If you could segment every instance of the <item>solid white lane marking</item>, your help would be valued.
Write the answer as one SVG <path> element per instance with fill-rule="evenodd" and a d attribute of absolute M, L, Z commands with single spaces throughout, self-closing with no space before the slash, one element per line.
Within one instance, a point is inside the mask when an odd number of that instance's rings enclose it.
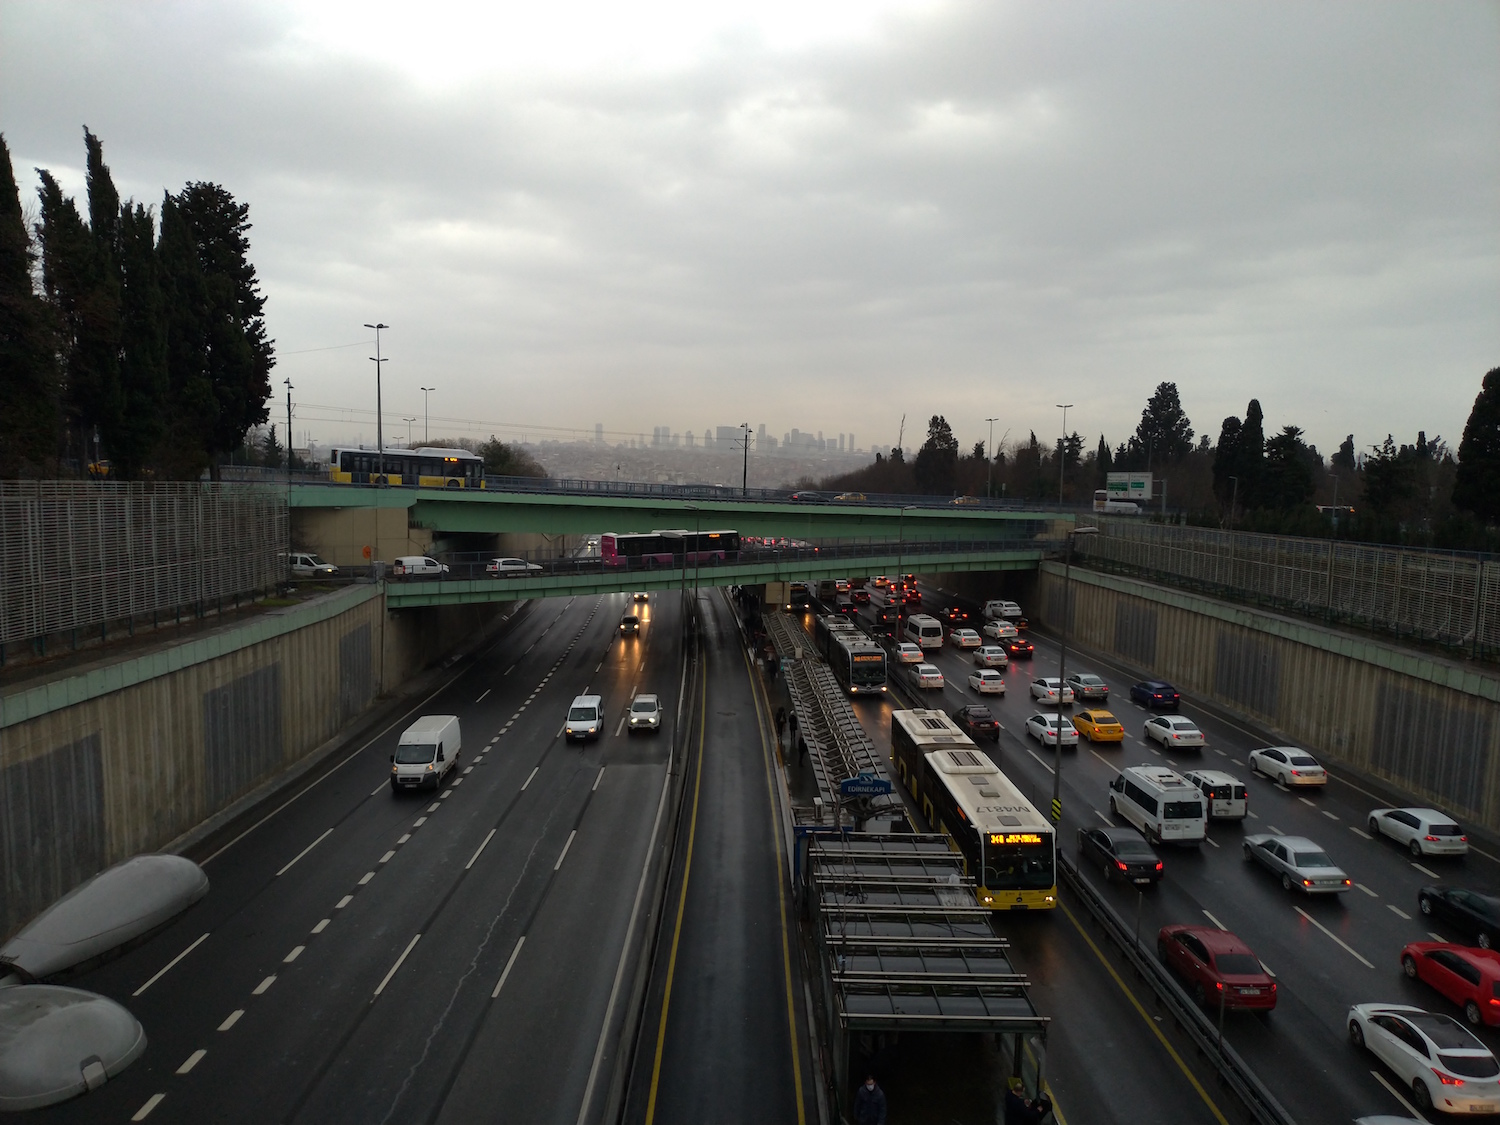
<path fill-rule="evenodd" d="M 492 828 L 489 832 L 466 864 L 464 869 L 469 870 L 495 834 L 498 829 Z"/>
<path fill-rule="evenodd" d="M 331 919 L 324 918 L 315 925 L 310 932 L 313 934 L 320 934 L 330 923 Z"/>
<path fill-rule="evenodd" d="M 492 993 L 492 999 L 497 998 L 515 962 L 525 940 L 524 934 L 518 939 L 497 983 Z"/>
<path fill-rule="evenodd" d="M 426 809 L 428 814 L 435 812 L 440 806 L 435 802 Z"/>
<path fill-rule="evenodd" d="M 1410 920 L 1411 916 L 1393 904 L 1387 904 L 1387 908 L 1400 917 L 1405 920 Z"/>
<path fill-rule="evenodd" d="M 1295 911 L 1368 968 L 1374 969 L 1373 964 L 1315 919 L 1299 906 L 1294 906 Z"/>
<path fill-rule="evenodd" d="M 1204 908 L 1203 913 L 1218 929 L 1227 932 L 1227 927 L 1215 917 L 1212 913 L 1205 909 Z"/>
<path fill-rule="evenodd" d="M 375 990 L 374 996 L 379 996 L 414 948 L 420 938 L 420 933 L 413 937 L 406 948 L 387 973 Z"/>
<path fill-rule="evenodd" d="M 1428 877 L 1434 879 L 1440 879 L 1439 875 L 1420 864 L 1412 861 L 1411 866 Z"/>
<path fill-rule="evenodd" d="M 1370 1072 L 1383 1087 L 1411 1114 L 1414 1120 L 1425 1122 L 1429 1120 L 1418 1111 L 1397 1088 L 1392 1085 L 1379 1071 L 1372 1069 Z"/>
<path fill-rule="evenodd" d="M 348 905 L 352 901 L 353 897 L 352 895 L 344 895 L 336 905 L 334 909 L 342 909 Z"/>
<path fill-rule="evenodd" d="M 409 841 L 411 837 L 411 833 L 407 832 L 397 839 L 397 844 L 400 845 Z"/>
<path fill-rule="evenodd" d="M 374 878 L 375 872 L 371 871 L 366 873 L 359 881 L 357 885 L 361 886 L 365 885 Z"/>
<path fill-rule="evenodd" d="M 1378 893 L 1361 883 L 1354 883 L 1355 887 L 1370 897 L 1375 898 L 1379 897 Z"/>
<path fill-rule="evenodd" d="M 165 1097 L 165 1093 L 156 1093 L 149 1098 L 136 1112 L 130 1119 L 133 1122 L 139 1122 L 145 1120 L 147 1117 Z"/>
<path fill-rule="evenodd" d="M 236 1009 L 218 1026 L 217 1031 L 222 1032 L 226 1032 L 232 1028 L 244 1014 L 244 1009 Z"/>
<path fill-rule="evenodd" d="M 420 826 L 425 823 L 428 818 L 424 815 L 416 820 L 413 824 L 414 829 Z"/>
<path fill-rule="evenodd" d="M 282 875 L 320 843 L 334 830 L 331 826 L 315 840 L 299 853 L 276 873 L 277 878 Z M 379 792 L 380 788 L 384 788 L 384 784 L 374 792 Z"/>
<path fill-rule="evenodd" d="M 274 982 L 276 979 L 276 975 L 272 974 L 263 979 L 252 991 L 252 995 L 258 996 L 264 994 Z"/>
<path fill-rule="evenodd" d="M 1115 826 L 1114 822 L 1110 817 L 1096 809 L 1093 812 L 1108 826 Z"/>
<path fill-rule="evenodd" d="M 138 997 L 143 993 L 153 984 L 181 961 L 210 935 L 205 932 L 138 988 L 132 995 Z"/>
<path fill-rule="evenodd" d="M 596 777 L 596 779 L 591 788 L 591 792 L 597 790 L 605 771 L 606 766 L 601 766 Z"/>
<path fill-rule="evenodd" d="M 480 702 L 490 693 L 492 689 L 486 689 L 475 701 L 476 704 Z"/>
<path fill-rule="evenodd" d="M 1305 797 L 1300 797 L 1297 799 L 1309 807 L 1316 807 L 1314 803 L 1309 799 Z"/>
<path fill-rule="evenodd" d="M 1367 840 L 1373 839 L 1373 837 L 1357 827 L 1349 826 L 1349 830 L 1359 836 Z"/>
<path fill-rule="evenodd" d="M 554 871 L 559 870 L 566 856 L 577 833 L 575 828 L 570 834 L 554 866 Z"/>
<path fill-rule="evenodd" d="M 1214 847 L 1219 848 L 1220 846 L 1217 842 L 1210 837 L 1205 836 L 1205 841 Z"/>
<path fill-rule="evenodd" d="M 284 963 L 291 963 L 295 961 L 306 948 L 304 945 L 298 945 L 291 950 L 284 958 Z"/>
<path fill-rule="evenodd" d="M 1323 810 L 1323 815 L 1328 818 L 1335 821 L 1339 821 L 1341 819 L 1334 813 L 1327 810 Z"/>
<path fill-rule="evenodd" d="M 207 1053 L 205 1049 L 197 1049 L 179 1066 L 175 1072 L 178 1076 L 188 1074 Z"/>
<path fill-rule="evenodd" d="M 522 786 L 520 791 L 524 792 L 539 771 L 539 766 L 535 766 Z"/>

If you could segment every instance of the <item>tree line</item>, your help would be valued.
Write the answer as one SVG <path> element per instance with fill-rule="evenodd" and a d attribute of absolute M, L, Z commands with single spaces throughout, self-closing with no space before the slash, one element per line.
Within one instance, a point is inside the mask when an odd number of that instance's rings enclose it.
<path fill-rule="evenodd" d="M 1194 432 L 1175 383 L 1161 382 L 1146 403 L 1134 433 L 1113 448 L 1103 434 L 1092 451 L 1076 431 L 1046 446 L 1035 435 L 990 453 L 980 441 L 965 453 L 943 414 L 930 417 L 925 440 L 909 463 L 902 448 L 876 453 L 872 465 L 818 482 L 821 489 L 910 495 L 991 496 L 1089 506 L 1111 471 L 1151 471 L 1159 497 L 1148 514 L 1184 522 L 1284 534 L 1326 536 L 1457 549 L 1500 550 L 1500 367 L 1485 375 L 1456 453 L 1443 438 L 1418 431 L 1414 441 L 1398 443 L 1391 434 L 1361 451 L 1351 433 L 1327 460 L 1296 425 L 1266 436 L 1261 402 L 1251 399 L 1243 415 L 1223 419 L 1216 442 Z"/>
<path fill-rule="evenodd" d="M 86 217 L 50 171 L 38 168 L 40 214 L 28 225 L 4 136 L 0 136 L 0 478 L 82 475 L 106 459 L 113 478 L 195 479 L 245 444 L 247 432 L 267 420 L 275 343 L 266 334 L 263 296 L 249 255 L 249 209 L 219 184 L 194 182 L 163 196 L 160 211 L 119 196 L 98 138 L 85 128 L 87 184 Z"/>

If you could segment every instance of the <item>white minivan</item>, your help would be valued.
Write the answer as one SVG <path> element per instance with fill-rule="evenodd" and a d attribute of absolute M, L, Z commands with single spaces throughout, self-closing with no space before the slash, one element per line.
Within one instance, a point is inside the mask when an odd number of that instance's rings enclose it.
<path fill-rule="evenodd" d="M 942 624 L 934 617 L 924 614 L 913 614 L 906 619 L 904 630 L 904 639 L 917 645 L 923 649 L 939 649 L 944 647 L 945 639 Z"/>
<path fill-rule="evenodd" d="M 1206 837 L 1207 816 L 1203 794 L 1182 776 L 1165 767 L 1144 764 L 1124 769 L 1110 784 L 1110 811 L 1133 825 L 1152 842 L 1197 844 Z"/>
<path fill-rule="evenodd" d="M 1207 804 L 1207 814 L 1211 820 L 1230 819 L 1244 820 L 1248 813 L 1248 788 L 1239 779 L 1225 772 L 1212 770 L 1195 770 L 1186 772 L 1183 776 L 1201 792 Z"/>
<path fill-rule="evenodd" d="M 456 767 L 461 749 L 461 731 L 458 717 L 450 715 L 433 715 L 420 717 L 401 735 L 396 752 L 391 755 L 391 784 L 393 792 L 431 787 L 437 789 L 448 773 Z"/>
<path fill-rule="evenodd" d="M 393 574 L 399 577 L 440 577 L 448 574 L 451 568 L 428 556 L 404 556 L 394 559 Z"/>
<path fill-rule="evenodd" d="M 582 695 L 574 698 L 570 705 L 564 731 L 566 740 L 579 740 L 598 739 L 603 731 L 603 716 L 602 697 L 597 695 Z"/>

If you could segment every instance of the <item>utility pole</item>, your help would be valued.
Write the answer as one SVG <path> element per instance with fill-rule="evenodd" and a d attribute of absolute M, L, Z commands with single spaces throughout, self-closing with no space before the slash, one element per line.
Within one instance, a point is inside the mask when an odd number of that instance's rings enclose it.
<path fill-rule="evenodd" d="M 380 347 L 380 331 L 389 327 L 383 323 L 367 324 L 363 325 L 376 331 L 377 356 L 370 359 L 377 364 L 376 371 L 377 393 L 377 438 L 378 474 L 383 484 L 386 476 L 383 455 L 383 440 L 381 386 L 381 379 L 382 365 L 385 360 L 381 358 Z"/>
<path fill-rule="evenodd" d="M 742 473 L 742 498 L 748 495 L 747 489 L 748 467 L 748 451 L 750 443 L 750 428 L 747 421 L 741 425 L 744 432 L 744 457 Z"/>
<path fill-rule="evenodd" d="M 1234 529 L 1235 515 L 1237 500 L 1238 476 L 1231 476 L 1232 486 L 1232 492 L 1231 509 L 1229 515 L 1229 527 L 1231 531 Z"/>
<path fill-rule="evenodd" d="M 984 419 L 989 425 L 989 440 L 986 447 L 987 459 L 987 481 L 986 498 L 991 500 L 993 492 L 993 466 L 995 458 L 993 435 L 993 423 L 999 417 L 991 417 Z"/>
<path fill-rule="evenodd" d="M 284 382 L 287 389 L 286 396 L 287 419 L 286 438 L 287 468 L 288 483 L 290 486 L 292 467 L 292 414 L 291 393 L 293 386 L 288 378 Z"/>
<path fill-rule="evenodd" d="M 424 446 L 430 442 L 430 414 L 428 404 L 428 393 L 437 389 L 425 386 L 420 388 L 424 395 Z"/>
<path fill-rule="evenodd" d="M 408 449 L 411 449 L 411 427 L 415 420 L 415 417 L 407 417 L 403 416 L 402 420 L 408 424 Z"/>
<path fill-rule="evenodd" d="M 1063 504 L 1064 475 L 1066 462 L 1066 442 L 1067 438 L 1066 421 L 1066 412 L 1074 404 L 1054 404 L 1063 410 L 1062 423 L 1062 435 L 1059 442 L 1059 509 Z"/>

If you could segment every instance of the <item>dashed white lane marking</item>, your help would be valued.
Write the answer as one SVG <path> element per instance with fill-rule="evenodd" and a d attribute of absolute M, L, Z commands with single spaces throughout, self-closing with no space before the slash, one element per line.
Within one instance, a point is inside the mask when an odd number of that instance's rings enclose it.
<path fill-rule="evenodd" d="M 352 895 L 344 895 L 336 905 L 334 909 L 342 909 L 348 905 L 352 901 L 353 897 Z"/>
<path fill-rule="evenodd" d="M 576 829 L 571 831 L 567 840 L 554 866 L 554 871 L 559 870 L 566 856 L 577 833 Z"/>
<path fill-rule="evenodd" d="M 508 723 L 501 731 L 500 733 L 492 737 L 488 745 L 492 747 L 493 745 L 499 741 L 500 735 L 510 728 Z"/>
<path fill-rule="evenodd" d="M 1294 906 L 1294 910 L 1352 956 L 1367 967 L 1373 969 L 1373 964 L 1315 919 L 1299 906 Z"/>
<path fill-rule="evenodd" d="M 1211 748 L 1215 753 L 1222 757 L 1229 757 L 1225 752 L 1215 747 Z"/>
<path fill-rule="evenodd" d="M 435 802 L 429 806 L 427 810 L 426 810 L 428 814 L 435 812 L 440 806 Z"/>
<path fill-rule="evenodd" d="M 1263 970 L 1274 979 L 1277 975 L 1265 962 L 1261 961 L 1260 963 Z"/>
<path fill-rule="evenodd" d="M 145 1120 L 152 1111 L 164 1098 L 166 1094 L 160 1093 L 156 1093 L 151 1096 L 136 1112 L 130 1120 L 133 1122 L 139 1122 Z"/>
<path fill-rule="evenodd" d="M 514 669 L 517 665 L 512 665 L 511 667 L 507 668 L 503 675 L 509 675 Z"/>
<path fill-rule="evenodd" d="M 471 766 L 465 768 L 462 775 L 467 776 L 475 768 L 472 764 Z"/>
<path fill-rule="evenodd" d="M 1378 893 L 1361 883 L 1355 883 L 1355 887 L 1370 897 L 1375 898 L 1379 897 Z"/>
<path fill-rule="evenodd" d="M 599 785 L 605 772 L 606 766 L 601 766 L 591 789 L 591 791 L 597 791 Z"/>
<path fill-rule="evenodd" d="M 1203 912 L 1206 917 L 1217 927 L 1222 931 L 1227 931 L 1227 927 L 1215 917 L 1212 913 L 1205 909 Z"/>
<path fill-rule="evenodd" d="M 1299 797 L 1298 800 L 1305 804 L 1309 807 L 1316 807 L 1314 803 L 1309 799 L 1305 797 Z"/>
<path fill-rule="evenodd" d="M 226 1032 L 232 1028 L 244 1014 L 244 1009 L 236 1009 L 218 1026 L 217 1031 L 222 1032 Z"/>
<path fill-rule="evenodd" d="M 466 864 L 464 870 L 469 870 L 473 865 L 495 834 L 498 829 L 492 828 Z"/>
<path fill-rule="evenodd" d="M 413 824 L 413 828 L 419 827 L 426 822 L 427 816 L 424 815 L 416 820 Z"/>
<path fill-rule="evenodd" d="M 515 962 L 525 940 L 524 934 L 518 939 L 497 983 L 492 993 L 492 999 L 497 998 Z"/>
<path fill-rule="evenodd" d="M 252 991 L 252 995 L 258 996 L 264 994 L 274 982 L 276 979 L 276 975 L 272 974 L 263 979 Z"/>
<path fill-rule="evenodd" d="M 1277 789 L 1285 793 L 1291 792 L 1285 785 L 1278 781 L 1274 783 Z"/>
<path fill-rule="evenodd" d="M 539 766 L 535 766 L 522 786 L 520 791 L 524 792 L 539 771 Z"/>
<path fill-rule="evenodd" d="M 492 689 L 486 689 L 475 701 L 476 704 L 482 701 L 485 697 L 489 695 Z"/>
<path fill-rule="evenodd" d="M 1442 935 L 1435 932 L 1429 931 L 1428 936 L 1437 942 L 1446 943 L 1447 939 Z"/>
<path fill-rule="evenodd" d="M 622 733 L 624 728 L 627 716 L 622 714 L 614 736 L 619 737 Z"/>
<path fill-rule="evenodd" d="M 1393 904 L 1387 904 L 1387 908 L 1400 917 L 1405 920 L 1410 920 L 1411 916 Z"/>
<path fill-rule="evenodd" d="M 396 854 L 394 850 L 390 850 L 383 855 L 379 861 L 379 863 L 384 864 L 388 862 Z"/>
<path fill-rule="evenodd" d="M 1349 826 L 1349 830 L 1359 836 L 1367 840 L 1373 839 L 1373 837 L 1357 827 Z"/>
<path fill-rule="evenodd" d="M 292 963 L 304 952 L 306 947 L 303 945 L 298 945 L 291 950 L 284 958 L 284 963 Z"/>
<path fill-rule="evenodd" d="M 1251 811 L 1247 813 L 1248 817 L 1252 819 L 1260 819 L 1257 813 Z"/>
<path fill-rule="evenodd" d="M 1098 759 L 1102 763 L 1106 765 L 1113 773 L 1119 773 L 1119 769 L 1114 764 L 1110 762 L 1090 746 L 1090 753 Z"/>
<path fill-rule="evenodd" d="M 1094 812 L 1107 826 L 1114 827 L 1115 825 L 1113 820 L 1108 816 L 1095 808 Z"/>
<path fill-rule="evenodd" d="M 406 948 L 387 973 L 375 990 L 374 996 L 379 996 L 409 955 L 421 937 L 420 933 L 413 937 Z"/>
<path fill-rule="evenodd" d="M 439 795 L 439 800 L 444 800 L 448 798 L 452 792 L 452 788 L 445 790 Z"/>
<path fill-rule="evenodd" d="M 1399 1090 L 1395 1087 L 1377 1070 L 1369 1071 L 1383 1087 L 1412 1115 L 1414 1120 L 1425 1122 L 1429 1120 L 1418 1111 Z"/>
<path fill-rule="evenodd" d="M 1328 818 L 1335 821 L 1339 821 L 1341 818 L 1331 811 L 1323 810 L 1323 815 Z"/>
<path fill-rule="evenodd" d="M 1210 837 L 1205 836 L 1206 842 L 1215 847 L 1219 849 L 1220 845 Z"/>
<path fill-rule="evenodd" d="M 376 873 L 372 871 L 373 872 L 368 872 L 359 880 L 358 885 L 363 886 L 373 879 Z"/>
<path fill-rule="evenodd" d="M 277 877 L 281 876 L 327 837 L 334 830 L 331 826 L 315 840 L 299 853 L 276 873 Z M 375 792 L 377 793 L 386 786 L 384 782 Z"/>
<path fill-rule="evenodd" d="M 138 988 L 132 995 L 138 997 L 143 993 L 153 984 L 181 961 L 209 936 L 208 932 L 204 933 L 169 962 L 161 969 Z"/>
<path fill-rule="evenodd" d="M 373 790 L 372 790 L 369 796 L 377 796 L 382 790 L 386 788 L 389 783 L 387 782 L 383 782 Z"/>
<path fill-rule="evenodd" d="M 1026 747 L 1026 752 L 1045 769 L 1050 773 L 1054 772 L 1053 767 L 1049 765 L 1037 754 L 1036 754 L 1030 747 Z"/>
<path fill-rule="evenodd" d="M 310 932 L 315 935 L 321 933 L 330 923 L 332 919 L 324 918 L 315 925 Z"/>
<path fill-rule="evenodd" d="M 187 1075 L 207 1053 L 205 1049 L 197 1049 L 179 1066 L 175 1072 L 178 1075 Z"/>
<path fill-rule="evenodd" d="M 1268 824 L 1266 827 L 1271 834 L 1278 835 L 1282 835 L 1281 830 L 1276 826 Z"/>
<path fill-rule="evenodd" d="M 409 841 L 411 837 L 411 833 L 407 832 L 397 839 L 397 844 L 400 845 Z"/>
<path fill-rule="evenodd" d="M 1439 875 L 1420 864 L 1412 861 L 1411 866 L 1423 874 L 1433 879 L 1440 879 Z"/>
<path fill-rule="evenodd" d="M 454 780 L 452 784 L 456 787 L 462 784 L 464 779 L 461 775 L 460 777 Z"/>

